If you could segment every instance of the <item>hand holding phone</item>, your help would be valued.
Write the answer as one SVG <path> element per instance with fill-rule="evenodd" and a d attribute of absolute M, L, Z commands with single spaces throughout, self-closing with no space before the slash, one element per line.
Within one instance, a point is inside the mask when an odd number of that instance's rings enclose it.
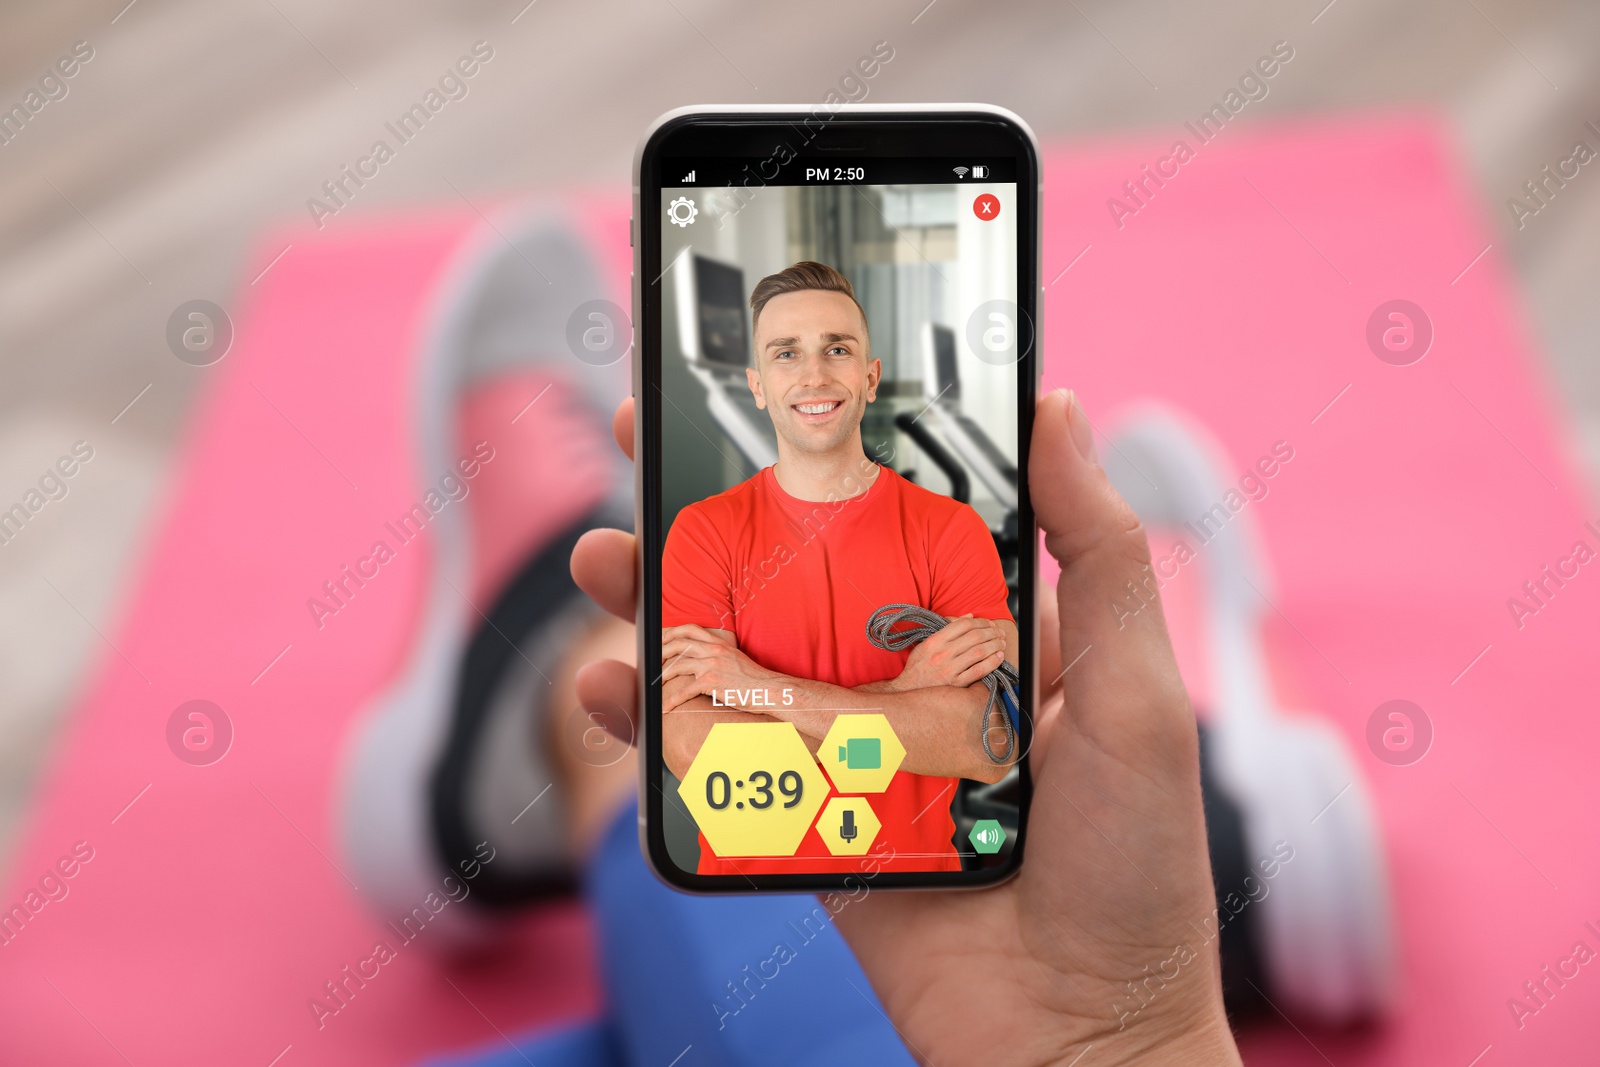
<path fill-rule="evenodd" d="M 867 882 L 823 897 L 901 1036 L 922 1062 L 1069 1065 L 1088 1048 L 1096 1064 L 1239 1064 L 1223 1010 L 1218 971 L 1215 909 L 1202 813 L 1194 721 L 1160 612 L 1142 612 L 1123 629 L 1107 608 L 1150 555 L 1142 529 L 1093 459 L 1092 429 L 1070 399 L 1059 391 L 1041 399 L 1034 422 L 1029 477 L 1047 549 L 1061 562 L 1061 577 L 1041 612 L 1041 672 L 1050 680 L 1029 759 L 1035 778 L 1030 856 L 1016 878 L 985 892 L 880 893 Z M 638 601 L 632 570 L 638 542 L 622 531 L 591 531 L 572 556 L 574 577 L 607 611 L 632 620 Z M 628 664 L 606 660 L 589 665 L 577 678 L 580 699 L 637 712 L 639 674 Z M 616 435 L 626 454 L 634 456 L 632 401 L 617 412 Z"/>
<path fill-rule="evenodd" d="M 1038 543 L 1023 469 L 1038 380 L 1038 157 L 1031 133 L 1012 114 L 980 106 L 688 109 L 659 119 L 642 144 L 636 168 L 637 440 L 640 553 L 640 661 L 660 668 L 641 679 L 643 848 L 656 872 L 673 886 L 703 892 L 992 885 L 1014 874 L 1024 856 L 1029 770 L 1019 758 L 1031 744 L 1036 697 L 1034 578 Z M 905 608 L 914 625 L 880 634 L 875 621 Z"/>

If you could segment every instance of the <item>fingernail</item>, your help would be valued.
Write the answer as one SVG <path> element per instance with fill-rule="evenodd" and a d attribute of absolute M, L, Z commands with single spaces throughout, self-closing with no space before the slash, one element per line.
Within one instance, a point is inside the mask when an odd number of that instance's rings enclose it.
<path fill-rule="evenodd" d="M 1089 463 L 1098 465 L 1093 436 L 1093 430 L 1076 396 L 1075 391 L 1068 390 L 1067 395 L 1069 428 L 1074 445 L 1082 458 Z"/>

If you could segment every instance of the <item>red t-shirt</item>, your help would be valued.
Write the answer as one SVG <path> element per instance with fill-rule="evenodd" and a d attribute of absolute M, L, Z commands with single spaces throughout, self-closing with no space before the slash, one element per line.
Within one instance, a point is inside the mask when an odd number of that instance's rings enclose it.
<path fill-rule="evenodd" d="M 877 608 L 897 602 L 918 605 L 948 617 L 970 613 L 983 618 L 1011 621 L 1004 576 L 990 530 L 970 506 L 912 484 L 884 467 L 867 492 L 849 499 L 819 502 L 799 500 L 782 490 L 769 466 L 732 489 L 682 508 L 669 532 L 663 552 L 663 626 L 694 624 L 733 632 L 739 649 L 762 666 L 787 675 L 850 687 L 897 677 L 911 652 L 879 650 L 866 638 L 866 621 Z M 891 845 L 896 858 L 882 866 L 889 870 L 959 870 L 949 810 L 957 779 L 897 772 L 885 792 L 869 796 L 882 827 L 871 852 L 876 860 Z M 715 857 L 702 834 L 699 874 L 849 872 L 860 869 L 863 857 L 833 857 L 813 826 L 796 854 L 813 862 Z"/>

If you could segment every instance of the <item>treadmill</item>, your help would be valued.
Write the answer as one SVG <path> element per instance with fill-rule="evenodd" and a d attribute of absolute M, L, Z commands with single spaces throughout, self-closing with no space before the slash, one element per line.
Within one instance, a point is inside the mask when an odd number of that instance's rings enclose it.
<path fill-rule="evenodd" d="M 923 328 L 923 393 L 928 406 L 922 415 L 901 414 L 895 421 L 950 478 L 953 498 L 966 501 L 971 491 L 965 471 L 970 470 L 1005 510 L 999 528 L 991 529 L 1008 588 L 1008 604 L 1014 617 L 1020 612 L 1017 467 L 995 445 L 983 428 L 963 411 L 955 332 L 948 327 L 929 322 Z M 971 848 L 969 834 L 979 820 L 999 820 L 1009 841 L 1014 840 L 1019 827 L 1020 773 L 1014 766 L 998 783 L 963 782 L 952 801 L 950 813 L 956 829 L 952 837 L 964 870 L 980 869 L 984 859 Z"/>
<path fill-rule="evenodd" d="M 745 374 L 750 364 L 743 272 L 737 267 L 686 250 L 672 265 L 680 348 L 691 373 L 706 389 L 708 412 L 755 472 L 777 462 L 776 438 L 769 415 L 757 407 Z"/>
<path fill-rule="evenodd" d="M 930 430 L 945 442 L 960 461 L 983 485 L 1007 513 L 1014 514 L 1018 509 L 1017 467 L 995 444 L 981 426 L 964 412 L 962 405 L 955 332 L 949 327 L 929 322 L 923 328 L 924 369 L 923 388 L 929 409 L 917 421 L 931 421 Z"/>

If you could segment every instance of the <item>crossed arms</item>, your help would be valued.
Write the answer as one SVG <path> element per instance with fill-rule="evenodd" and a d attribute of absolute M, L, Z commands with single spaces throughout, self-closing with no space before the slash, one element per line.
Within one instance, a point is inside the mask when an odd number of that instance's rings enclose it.
<path fill-rule="evenodd" d="M 840 712 L 883 713 L 908 753 L 900 768 L 911 773 L 997 782 L 1011 765 L 993 763 L 983 751 L 979 732 L 989 697 L 981 679 L 1005 660 L 1018 663 L 1018 631 L 1013 622 L 961 616 L 914 647 L 898 677 L 850 688 L 785 675 L 765 668 L 739 650 L 732 632 L 688 624 L 663 629 L 663 749 L 668 768 L 681 779 L 713 726 L 719 722 L 783 721 L 793 723 L 813 754 Z"/>

